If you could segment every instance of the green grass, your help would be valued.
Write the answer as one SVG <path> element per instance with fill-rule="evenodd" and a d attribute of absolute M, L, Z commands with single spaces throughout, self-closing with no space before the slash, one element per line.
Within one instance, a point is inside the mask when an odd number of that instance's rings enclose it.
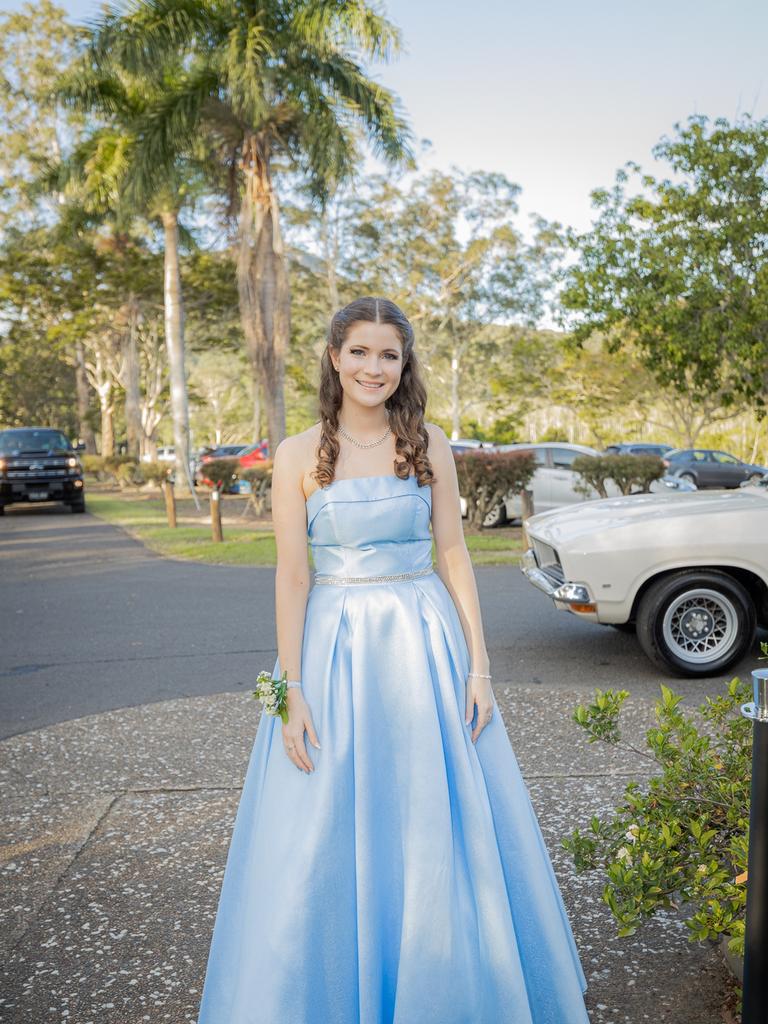
<path fill-rule="evenodd" d="M 474 565 L 491 565 L 506 564 L 517 565 L 523 548 L 520 528 L 506 527 L 479 533 L 465 532 L 465 541 Z"/>
<path fill-rule="evenodd" d="M 168 526 L 163 500 L 157 496 L 131 492 L 120 493 L 100 493 L 92 488 L 87 491 L 87 511 L 108 522 L 121 527 L 149 548 L 166 556 L 215 564 L 274 566 L 276 561 L 276 545 L 270 521 L 265 519 L 240 519 L 246 501 L 244 497 L 225 495 L 222 504 L 224 541 L 217 543 L 212 540 L 207 496 L 199 496 L 201 511 L 197 511 L 191 499 L 177 500 L 177 520 L 179 524 L 175 529 Z M 467 531 L 465 539 L 474 565 L 517 565 L 522 549 L 520 528 L 503 528 L 480 533 Z"/>
<path fill-rule="evenodd" d="M 275 566 L 276 550 L 274 535 L 269 526 L 252 519 L 241 524 L 228 521 L 228 495 L 224 500 L 223 542 L 212 541 L 210 522 L 204 521 L 208 511 L 207 499 L 200 499 L 201 513 L 197 513 L 191 500 L 177 503 L 177 528 L 168 527 L 164 502 L 159 498 L 128 494 L 117 497 L 91 492 L 86 498 L 88 511 L 98 517 L 123 528 L 151 549 L 167 556 L 216 564 Z M 244 503 L 241 499 L 234 502 L 233 516 L 238 516 Z M 189 519 L 198 519 L 200 523 L 188 522 Z"/>

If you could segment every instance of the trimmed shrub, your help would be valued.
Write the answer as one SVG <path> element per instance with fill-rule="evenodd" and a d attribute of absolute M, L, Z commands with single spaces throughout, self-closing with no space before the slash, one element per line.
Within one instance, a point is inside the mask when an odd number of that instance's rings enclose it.
<path fill-rule="evenodd" d="M 528 485 L 536 469 L 534 452 L 527 450 L 518 450 L 506 452 L 479 449 L 454 453 L 460 492 L 466 498 L 469 524 L 481 529 L 487 515 L 501 503 L 511 493 L 518 493 Z"/>
<path fill-rule="evenodd" d="M 601 456 L 580 455 L 573 461 L 573 469 L 582 478 L 573 488 L 588 497 L 592 495 L 591 487 L 595 489 L 601 497 L 607 498 L 606 481 L 610 479 L 617 485 L 623 495 L 648 491 L 653 480 L 658 479 L 664 475 L 665 467 L 662 460 L 657 456 L 618 454 Z"/>
<path fill-rule="evenodd" d="M 262 515 L 271 509 L 271 486 L 273 465 L 272 460 L 267 460 L 241 469 L 239 475 L 241 479 L 248 482 L 251 487 L 251 502 L 257 515 Z"/>

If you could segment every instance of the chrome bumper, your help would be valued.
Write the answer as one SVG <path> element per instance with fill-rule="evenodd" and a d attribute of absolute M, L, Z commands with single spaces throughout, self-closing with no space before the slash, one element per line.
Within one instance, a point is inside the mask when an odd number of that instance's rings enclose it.
<path fill-rule="evenodd" d="M 588 587 L 584 585 L 570 582 L 560 582 L 538 566 L 533 549 L 527 549 L 521 558 L 520 566 L 521 570 L 531 584 L 551 598 L 558 607 L 588 615 L 596 614 L 596 607 Z"/>

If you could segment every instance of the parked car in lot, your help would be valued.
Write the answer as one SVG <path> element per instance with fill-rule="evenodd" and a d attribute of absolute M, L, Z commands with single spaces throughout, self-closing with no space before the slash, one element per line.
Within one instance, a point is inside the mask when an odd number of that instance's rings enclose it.
<path fill-rule="evenodd" d="M 527 443 L 506 444 L 498 446 L 498 451 L 530 450 L 534 452 L 537 465 L 531 484 L 534 512 L 544 511 L 590 500 L 599 496 L 592 488 L 587 496 L 575 489 L 581 478 L 573 469 L 573 462 L 581 455 L 600 456 L 598 450 L 589 446 L 559 442 Z M 695 486 L 684 480 L 666 474 L 659 479 L 652 482 L 650 488 L 651 493 L 664 493 L 695 490 Z M 518 519 L 523 515 L 520 495 L 509 495 L 503 508 L 496 515 L 503 520 Z M 620 495 L 619 489 L 611 480 L 606 485 L 609 496 Z"/>
<path fill-rule="evenodd" d="M 86 512 L 82 464 L 76 453 L 85 449 L 84 442 L 73 446 L 61 430 L 48 427 L 8 428 L 0 432 L 0 515 L 4 515 L 5 507 L 12 504 L 52 501 L 63 503 L 76 513 Z"/>
<path fill-rule="evenodd" d="M 670 474 L 695 483 L 698 488 L 737 488 L 745 481 L 757 480 L 768 471 L 767 467 L 745 462 L 728 453 L 718 450 L 690 448 L 686 449 L 672 449 L 663 456 Z"/>
<path fill-rule="evenodd" d="M 651 455 L 663 456 L 667 452 L 673 449 L 673 445 L 639 442 L 632 442 L 628 443 L 618 443 L 607 445 L 603 453 L 607 455 L 614 454 Z"/>
<path fill-rule="evenodd" d="M 238 464 L 242 467 L 248 467 L 266 461 L 269 457 L 269 449 L 267 440 L 264 440 L 259 443 L 248 446 L 246 449 L 237 456 Z"/>
<path fill-rule="evenodd" d="M 256 444 L 242 445 L 225 445 L 209 451 L 200 458 L 196 476 L 196 482 L 211 486 L 212 482 L 205 476 L 205 464 L 215 459 L 230 458 L 235 460 L 239 468 L 246 468 L 263 461 L 269 458 L 269 449 L 267 439 Z M 225 493 L 249 493 L 251 489 L 247 481 L 238 480 L 224 489 Z"/>
<path fill-rule="evenodd" d="M 457 439 L 450 439 L 449 444 L 454 452 L 459 452 L 477 449 L 494 449 L 498 447 L 492 442 L 487 442 L 476 439 L 459 438 Z"/>
<path fill-rule="evenodd" d="M 264 440 L 258 444 L 252 445 L 246 448 L 240 455 L 236 457 L 237 463 L 240 468 L 247 468 L 265 461 L 269 458 L 269 449 L 267 440 Z M 232 484 L 227 490 L 228 493 L 250 494 L 252 491 L 251 481 L 247 480 L 239 479 Z"/>
<path fill-rule="evenodd" d="M 142 456 L 142 461 L 149 462 L 154 461 L 163 462 L 175 462 L 175 446 L 171 445 L 169 446 L 159 446 L 156 450 L 156 454 L 153 461 L 151 453 L 147 452 Z"/>
<path fill-rule="evenodd" d="M 768 488 L 753 486 L 714 493 L 705 491 L 677 494 L 644 494 L 596 500 L 581 505 L 533 515 L 526 523 L 530 546 L 524 554 L 520 567 L 530 582 L 553 600 L 556 607 L 586 619 L 636 633 L 643 651 L 658 667 L 675 674 L 694 677 L 723 673 L 751 649 L 757 625 L 768 628 Z"/>
<path fill-rule="evenodd" d="M 203 483 L 210 487 L 211 482 L 205 475 L 204 469 L 206 464 L 215 459 L 235 457 L 248 450 L 251 446 L 244 444 L 234 444 L 203 449 L 195 461 L 194 479 L 196 484 Z"/>

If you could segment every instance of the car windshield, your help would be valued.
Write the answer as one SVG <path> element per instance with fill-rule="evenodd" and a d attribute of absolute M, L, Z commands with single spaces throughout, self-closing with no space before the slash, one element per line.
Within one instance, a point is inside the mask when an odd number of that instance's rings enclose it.
<path fill-rule="evenodd" d="M 31 429 L 26 429 L 0 432 L 0 454 L 7 454 L 35 452 L 45 452 L 55 449 L 71 450 L 71 446 L 69 441 L 61 431 L 50 429 Z"/>
<path fill-rule="evenodd" d="M 646 446 L 636 446 L 629 449 L 630 454 L 644 454 L 661 456 L 668 450 L 661 446 L 656 446 L 648 445 Z"/>

